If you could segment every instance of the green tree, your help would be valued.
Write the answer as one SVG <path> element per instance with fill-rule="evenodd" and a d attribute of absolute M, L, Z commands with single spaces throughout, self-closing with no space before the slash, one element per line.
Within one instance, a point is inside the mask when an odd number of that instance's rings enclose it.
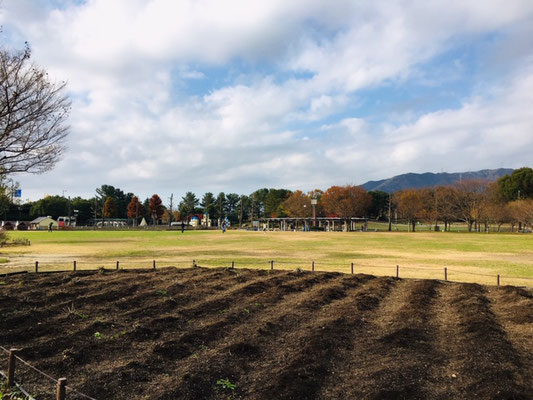
<path fill-rule="evenodd" d="M 199 204 L 199 200 L 193 192 L 187 192 L 182 198 L 182 200 L 179 205 L 180 215 L 188 219 L 197 212 L 197 208 Z"/>
<path fill-rule="evenodd" d="M 226 197 L 224 192 L 220 192 L 217 197 L 216 202 L 216 218 L 218 219 L 219 225 L 220 227 L 220 223 L 223 218 L 224 218 L 225 214 L 224 213 L 225 211 Z"/>
<path fill-rule="evenodd" d="M 371 198 L 371 202 L 370 206 L 368 210 L 369 217 L 373 218 L 377 220 L 384 218 L 388 215 L 389 197 L 389 193 L 382 191 L 377 190 L 375 191 L 369 191 L 368 193 Z"/>
<path fill-rule="evenodd" d="M 533 168 L 524 167 L 514 171 L 509 175 L 505 175 L 497 181 L 499 189 L 506 201 L 509 201 L 527 198 L 533 198 Z"/>
<path fill-rule="evenodd" d="M 68 211 L 69 203 L 68 199 L 62 196 L 48 196 L 33 203 L 31 210 L 31 214 L 36 217 L 43 216 L 50 216 L 55 219 L 56 219 L 60 216 L 68 215 Z"/>
<path fill-rule="evenodd" d="M 281 205 L 292 193 L 290 190 L 284 189 L 269 189 L 268 193 L 265 199 L 264 206 L 264 215 L 267 217 L 282 217 L 286 216 Z"/>
<path fill-rule="evenodd" d="M 76 197 L 71 200 L 72 211 L 72 215 L 76 215 L 76 221 L 77 225 L 86 225 L 94 217 L 92 205 L 94 204 L 94 200 L 88 199 L 84 199 L 80 197 Z"/>
<path fill-rule="evenodd" d="M 125 193 L 120 189 L 110 185 L 103 185 L 99 188 L 95 190 L 101 199 L 106 199 L 109 197 L 113 198 L 115 204 L 116 210 L 116 217 L 121 218 L 127 218 L 127 207 L 133 196 L 133 193 Z"/>
<path fill-rule="evenodd" d="M 240 200 L 240 196 L 235 193 L 230 193 L 226 195 L 224 214 L 229 220 L 232 224 L 236 224 L 239 218 L 238 215 L 238 207 Z"/>
<path fill-rule="evenodd" d="M 264 214 L 264 208 L 265 202 L 269 191 L 266 187 L 253 192 L 249 197 L 250 201 L 250 218 L 251 222 L 254 218 L 261 218 Z"/>
<path fill-rule="evenodd" d="M 250 207 L 251 202 L 249 197 L 245 195 L 241 195 L 239 200 L 238 207 L 238 212 L 239 224 L 242 228 L 243 223 L 248 217 L 248 215 Z"/>
<path fill-rule="evenodd" d="M 212 192 L 208 192 L 204 194 L 200 203 L 200 206 L 205 215 L 206 213 L 211 218 L 216 218 L 216 201 L 214 196 Z"/>

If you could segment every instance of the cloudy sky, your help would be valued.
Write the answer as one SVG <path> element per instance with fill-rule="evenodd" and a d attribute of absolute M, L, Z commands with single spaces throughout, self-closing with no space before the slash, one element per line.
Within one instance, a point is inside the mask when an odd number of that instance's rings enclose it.
<path fill-rule="evenodd" d="M 490 168 L 531 166 L 533 135 L 533 0 L 354 1 L 350 0 L 3 0 L 0 6 L 3 46 L 21 49 L 28 40 L 36 63 L 47 69 L 54 80 L 66 80 L 73 104 L 67 154 L 54 170 L 42 175 L 18 175 L 24 198 L 35 199 L 47 194 L 92 196 L 95 188 L 105 183 L 145 197 L 158 193 L 165 200 L 172 193 L 178 197 L 190 190 L 201 196 L 205 191 L 249 193 L 261 187 L 309 190 L 339 184 L 359 184 L 408 172 L 454 172 Z"/>

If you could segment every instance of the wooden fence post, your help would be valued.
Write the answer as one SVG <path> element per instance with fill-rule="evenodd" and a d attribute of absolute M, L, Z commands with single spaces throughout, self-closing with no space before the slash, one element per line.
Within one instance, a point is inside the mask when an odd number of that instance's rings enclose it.
<path fill-rule="evenodd" d="M 445 267 L 444 270 L 444 278 L 446 282 L 447 280 L 447 267 Z"/>
<path fill-rule="evenodd" d="M 235 265 L 234 261 L 232 261 L 231 266 L 232 269 L 234 269 L 234 265 Z"/>
<path fill-rule="evenodd" d="M 119 262 L 117 259 L 116 264 L 116 270 L 119 270 Z"/>
<path fill-rule="evenodd" d="M 396 268 L 396 277 L 399 278 L 399 265 L 397 265 Z"/>
<path fill-rule="evenodd" d="M 73 271 L 75 272 L 77 269 L 77 264 L 75 259 L 73 262 Z"/>
<path fill-rule="evenodd" d="M 314 273 L 315 269 L 315 263 L 316 262 L 312 261 L 312 270 Z"/>
<path fill-rule="evenodd" d="M 497 278 L 497 286 L 500 286 L 500 276 L 498 273 Z"/>
<path fill-rule="evenodd" d="M 37 260 L 35 263 L 35 273 L 38 273 L 38 266 L 39 262 Z"/>
<path fill-rule="evenodd" d="M 15 366 L 16 360 L 15 355 L 17 351 L 17 349 L 10 349 L 9 352 L 8 360 L 7 383 L 7 387 L 10 388 L 14 386 L 15 384 Z"/>
<path fill-rule="evenodd" d="M 351 266 L 351 274 L 354 274 L 354 264 L 352 261 Z"/>
<path fill-rule="evenodd" d="M 155 271 L 156 267 L 156 260 L 153 260 L 153 268 Z"/>
<path fill-rule="evenodd" d="M 271 266 L 271 270 L 275 269 L 274 268 L 274 260 L 271 260 L 270 262 Z"/>
<path fill-rule="evenodd" d="M 57 384 L 57 394 L 56 399 L 59 400 L 66 400 L 66 389 L 67 379 L 65 378 L 59 378 Z"/>

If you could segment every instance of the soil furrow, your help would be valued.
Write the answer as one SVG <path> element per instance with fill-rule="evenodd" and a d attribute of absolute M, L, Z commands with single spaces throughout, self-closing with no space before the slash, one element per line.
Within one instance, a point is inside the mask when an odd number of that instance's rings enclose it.
<path fill-rule="evenodd" d="M 164 269 L 17 275 L 3 278 L 0 285 L 0 346 L 22 348 L 20 356 L 54 377 L 66 376 L 71 386 L 97 399 L 129 400 L 222 399 L 422 399 L 526 399 L 532 390 L 533 293 L 529 290 L 507 287 L 499 288 L 446 282 L 414 280 L 319 272 L 247 270 L 241 269 L 168 268 Z M 28 375 L 20 364 L 15 375 L 43 400 L 54 398 L 54 384 L 34 373 Z M 79 400 L 70 392 L 68 399 Z"/>
<path fill-rule="evenodd" d="M 442 309 L 438 319 L 439 329 L 438 336 L 443 339 L 440 344 L 446 356 L 446 363 L 443 368 L 442 380 L 445 382 L 435 394 L 437 398 L 469 399 L 473 398 L 494 399 L 528 399 L 531 394 L 531 376 L 529 376 L 529 388 L 525 385 L 524 376 L 520 371 L 527 369 L 503 328 L 497 320 L 491 309 L 490 302 L 485 295 L 486 290 L 477 284 L 454 284 L 444 286 L 441 291 L 442 301 Z"/>
<path fill-rule="evenodd" d="M 334 277 L 340 278 L 339 274 L 330 274 L 320 279 L 310 273 L 299 274 L 285 270 L 282 275 L 271 279 L 270 290 L 252 295 L 248 295 L 247 285 L 237 291 L 241 294 L 241 298 L 234 298 L 234 308 L 230 309 L 222 314 L 211 315 L 207 324 L 203 323 L 196 327 L 188 326 L 185 334 L 171 331 L 159 339 L 152 351 L 145 351 L 146 363 L 166 364 L 168 369 L 174 371 L 175 375 L 187 381 L 179 384 L 194 387 L 194 378 L 190 378 L 200 357 L 206 358 L 205 354 L 211 352 L 217 353 L 221 347 L 226 347 L 228 342 L 240 336 L 233 330 L 242 325 L 253 325 L 255 320 L 260 319 L 264 313 L 270 313 L 272 309 L 280 307 L 278 303 L 283 303 L 285 296 L 306 296 L 305 289 L 322 282 L 326 283 Z M 113 379 L 115 370 L 106 371 L 104 366 L 104 372 L 95 372 L 104 375 L 100 379 Z M 285 284 L 277 285 L 273 284 L 285 277 Z M 257 287 L 258 280 L 252 286 Z M 211 390 L 209 385 L 204 389 Z M 175 398 L 173 393 L 169 398 Z M 213 359 L 209 358 L 211 364 Z"/>
<path fill-rule="evenodd" d="M 347 398 L 378 399 L 392 398 L 397 399 L 418 399 L 431 398 L 426 388 L 431 379 L 426 368 L 441 356 L 435 353 L 432 346 L 434 329 L 431 323 L 431 307 L 435 297 L 436 281 L 423 281 L 403 280 L 394 287 L 376 312 L 377 318 L 370 321 L 360 338 L 355 338 L 354 348 L 359 350 L 352 353 L 348 363 L 350 371 L 343 380 L 342 390 L 334 387 L 328 394 L 332 399 L 337 395 Z M 376 354 L 383 355 L 376 358 Z"/>
<path fill-rule="evenodd" d="M 209 376 L 218 376 L 237 382 L 241 389 L 234 394 L 241 398 L 269 398 L 274 394 L 246 392 L 246 388 L 252 380 L 255 386 L 266 388 L 272 382 L 277 382 L 283 387 L 274 371 L 279 368 L 280 360 L 288 361 L 291 357 L 296 358 L 293 351 L 298 351 L 299 339 L 304 343 L 308 328 L 312 335 L 323 334 L 325 330 L 319 329 L 319 332 L 309 326 L 315 318 L 321 318 L 327 328 L 334 330 L 336 325 L 343 326 L 342 320 L 336 317 L 334 312 L 329 313 L 329 308 L 340 302 L 344 302 L 349 293 L 354 290 L 371 277 L 356 276 L 348 278 L 337 275 L 334 280 L 326 281 L 321 277 L 320 281 L 307 291 L 290 295 L 274 308 L 268 308 L 267 318 L 256 319 L 243 324 L 216 348 L 211 349 L 208 354 L 185 371 L 184 379 L 174 384 L 180 387 L 193 387 L 193 394 L 202 389 L 202 398 L 217 398 L 221 395 L 214 386 L 215 382 L 210 382 L 206 377 L 205 371 L 209 371 Z M 158 397 L 159 400 L 175 398 L 176 393 L 169 392 Z M 195 398 L 182 393 L 180 398 Z M 249 375 L 247 371 L 256 371 L 260 373 Z"/>
<path fill-rule="evenodd" d="M 498 322 L 506 333 L 508 339 L 517 353 L 523 366 L 523 373 L 519 375 L 519 383 L 528 389 L 531 394 L 533 391 L 533 294 L 523 289 L 509 286 L 498 288 L 498 287 L 487 290 L 485 294 L 490 301 L 490 308 Z"/>

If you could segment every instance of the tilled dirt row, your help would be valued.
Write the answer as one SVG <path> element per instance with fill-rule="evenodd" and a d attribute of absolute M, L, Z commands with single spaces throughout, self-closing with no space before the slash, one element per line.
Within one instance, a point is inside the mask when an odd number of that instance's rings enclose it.
<path fill-rule="evenodd" d="M 529 399 L 533 390 L 533 295 L 529 290 L 511 287 L 490 287 L 425 280 L 404 280 L 384 277 L 291 271 L 272 271 L 229 269 L 168 269 L 153 271 L 105 271 L 11 276 L 0 280 L 0 346 L 21 348 L 20 357 L 53 377 L 67 377 L 70 386 L 96 399 L 354 399 Z M 54 383 L 21 365 L 17 369 L 18 380 L 40 399 L 54 399 Z M 3 354 L 0 368 L 5 371 L 7 355 Z M 68 399 L 82 398 L 69 391 Z"/>

